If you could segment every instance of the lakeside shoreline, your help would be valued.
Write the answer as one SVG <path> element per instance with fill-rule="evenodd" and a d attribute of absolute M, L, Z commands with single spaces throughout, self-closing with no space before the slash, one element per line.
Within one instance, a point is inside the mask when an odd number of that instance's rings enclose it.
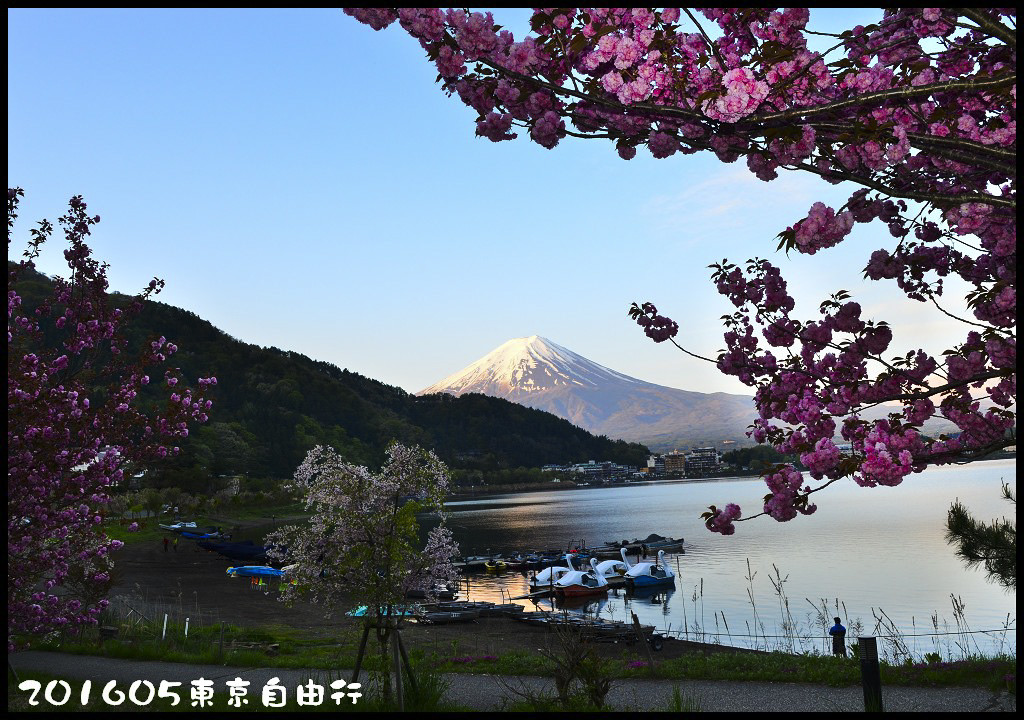
<path fill-rule="evenodd" d="M 451 492 L 448 497 L 448 502 L 457 502 L 476 499 L 483 497 L 512 494 L 524 492 L 558 491 L 585 488 L 608 488 L 628 486 L 666 484 L 700 483 L 741 480 L 756 480 L 762 477 L 760 473 L 751 471 L 746 473 L 694 478 L 674 478 L 640 479 L 617 482 L 604 482 L 581 484 L 571 480 L 561 480 L 557 482 L 548 481 L 536 483 L 516 483 L 498 486 L 482 485 L 472 487 L 468 489 L 464 486 L 458 486 L 455 492 Z M 1016 453 L 1000 453 L 970 461 L 970 463 L 1011 460 L 1016 461 Z"/>

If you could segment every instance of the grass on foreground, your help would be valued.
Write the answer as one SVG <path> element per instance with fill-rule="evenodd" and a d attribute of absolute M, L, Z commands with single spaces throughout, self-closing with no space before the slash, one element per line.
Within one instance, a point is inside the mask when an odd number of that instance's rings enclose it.
<path fill-rule="evenodd" d="M 226 529 L 242 523 L 249 524 L 254 523 L 272 525 L 274 517 L 278 526 L 295 522 L 295 518 L 309 516 L 302 501 L 269 505 L 257 505 L 235 506 L 228 504 L 209 512 L 186 518 L 195 521 L 200 527 L 208 525 L 220 526 Z M 163 536 L 173 537 L 165 530 L 159 527 L 159 523 L 170 524 L 176 521 L 166 513 L 158 517 L 148 517 L 135 520 L 140 526 L 136 531 L 128 531 L 128 526 L 110 518 L 102 527 L 108 537 L 130 544 L 139 544 L 147 542 L 158 543 Z"/>
<path fill-rule="evenodd" d="M 668 678 L 809 683 L 833 686 L 856 686 L 861 684 L 860 662 L 855 658 L 777 653 L 756 655 L 720 653 L 708 656 L 691 655 L 657 663 L 654 676 Z M 899 665 L 880 664 L 882 686 L 965 687 L 979 687 L 995 690 L 1009 689 L 1015 694 L 1016 657 L 1002 656 L 994 658 L 978 658 L 946 663 L 942 662 Z M 626 670 L 638 675 L 648 669 L 638 662 Z"/>
<path fill-rule="evenodd" d="M 703 680 L 789 682 L 837 686 L 857 686 L 862 683 L 858 659 L 808 655 L 798 656 L 781 653 L 759 654 L 737 654 L 717 653 L 706 657 L 697 654 L 661 661 L 655 655 L 655 666 L 652 672 L 645 660 L 604 661 L 606 674 L 618 678 L 653 678 L 671 680 Z M 992 658 L 979 658 L 949 662 L 919 663 L 893 666 L 881 662 L 881 678 L 883 686 L 950 687 L 981 687 L 996 691 L 1005 689 L 1016 694 L 1016 658 L 1011 655 Z M 497 657 L 459 658 L 431 657 L 432 661 L 444 672 L 464 672 L 503 675 L 551 675 L 551 663 L 534 653 L 510 652 Z"/>
<path fill-rule="evenodd" d="M 225 625 L 221 646 L 221 626 L 191 627 L 188 639 L 184 638 L 183 625 L 169 622 L 166 639 L 161 639 L 160 634 L 148 632 L 135 633 L 131 636 L 100 641 L 93 636 L 77 639 L 67 639 L 33 646 L 39 650 L 124 659 L 252 667 L 307 668 L 327 671 L 341 667 L 354 667 L 359 637 L 356 629 L 326 644 L 323 637 L 285 627 L 249 628 Z M 375 652 L 363 662 L 372 665 L 376 658 Z"/>
<path fill-rule="evenodd" d="M 319 636 L 284 627 L 252 628 L 225 626 L 223 652 L 221 651 L 219 626 L 194 628 L 186 641 L 180 628 L 169 628 L 167 640 L 148 636 L 100 641 L 89 638 L 38 646 L 38 649 L 118 658 L 253 667 L 309 668 L 327 671 L 354 667 L 360 629 L 354 628 L 329 643 Z M 693 654 L 662 661 L 656 653 L 653 671 L 641 657 L 601 661 L 608 676 L 619 678 L 640 677 L 674 680 L 689 679 L 810 683 L 834 686 L 855 686 L 862 683 L 858 659 L 815 655 L 792 655 L 779 652 L 766 654 L 736 653 Z M 882 686 L 975 687 L 1016 692 L 1016 657 L 1005 655 L 945 662 L 933 655 L 932 662 L 898 665 L 881 662 Z M 506 676 L 552 676 L 552 661 L 535 652 L 512 651 L 495 655 L 472 656 L 460 653 L 455 643 L 449 653 L 429 652 L 412 647 L 409 654 L 416 665 L 440 672 L 479 673 Z M 363 662 L 366 670 L 376 670 L 381 661 L 372 638 Z"/>

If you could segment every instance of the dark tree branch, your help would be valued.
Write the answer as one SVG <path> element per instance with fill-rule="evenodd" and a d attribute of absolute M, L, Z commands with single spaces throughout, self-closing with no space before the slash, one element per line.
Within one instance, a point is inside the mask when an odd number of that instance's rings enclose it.
<path fill-rule="evenodd" d="M 979 28 L 991 36 L 1003 41 L 1010 47 L 1015 48 L 1016 44 L 1016 35 L 1015 31 L 1002 25 L 1001 23 L 994 21 L 984 14 L 984 10 L 976 8 L 952 8 L 959 14 L 965 16 L 977 24 Z"/>
<path fill-rule="evenodd" d="M 974 375 L 969 378 L 948 383 L 944 385 L 931 388 L 927 391 L 923 391 L 908 393 L 888 397 L 883 401 L 909 400 L 924 399 L 934 395 L 943 393 L 953 389 L 963 387 L 974 383 L 997 378 L 1008 377 L 1015 374 L 1014 370 L 1010 369 L 1002 369 L 998 370 L 991 370 Z"/>
<path fill-rule="evenodd" d="M 802 116 L 816 115 L 825 110 L 831 111 L 840 107 L 896 97 L 908 97 L 940 90 L 994 88 L 1015 82 L 1015 74 L 990 80 L 943 83 L 867 94 L 853 100 L 843 101 L 808 111 L 790 111 L 763 116 L 751 116 L 760 123 L 781 120 L 794 120 Z M 479 62 L 509 76 L 548 89 L 557 94 L 570 96 L 623 113 L 638 112 L 644 115 L 649 114 L 683 118 L 705 122 L 709 119 L 694 111 L 639 103 L 628 106 L 606 98 L 585 93 L 506 69 L 486 58 L 479 58 Z M 863 185 L 895 197 L 927 201 L 943 206 L 954 203 L 976 202 L 1015 209 L 1015 201 L 990 195 L 972 195 L 946 196 L 897 190 L 879 182 L 834 169 L 826 173 L 806 164 L 797 164 L 790 167 L 811 172 L 820 176 L 828 174 Z M 748 129 L 750 122 L 742 122 L 735 125 L 738 130 Z"/>
<path fill-rule="evenodd" d="M 696 27 L 704 39 L 719 64 L 719 65 L 723 72 L 726 70 L 727 66 L 719 51 L 703 28 L 688 8 L 683 8 L 683 10 Z"/>
<path fill-rule="evenodd" d="M 742 129 L 754 122 L 759 123 L 782 121 L 794 121 L 824 115 L 850 107 L 879 104 L 889 100 L 902 100 L 944 92 L 992 90 L 1015 85 L 1017 76 L 1013 73 L 1008 75 L 1002 75 L 994 78 L 959 80 L 909 87 L 901 87 L 860 95 L 856 97 L 810 108 L 799 108 L 771 114 L 754 114 L 737 123 L 736 128 Z"/>
<path fill-rule="evenodd" d="M 812 165 L 801 163 L 796 165 L 788 166 L 810 172 L 823 177 L 832 176 L 842 180 L 847 180 L 884 193 L 889 196 L 930 202 L 941 208 L 969 202 L 973 202 L 1010 208 L 1015 211 L 1015 200 L 989 195 L 939 195 L 927 193 L 900 190 L 887 186 L 880 182 L 847 172 L 833 169 L 826 171 L 822 171 Z"/>
<path fill-rule="evenodd" d="M 996 327 L 972 321 L 956 316 L 942 308 L 937 302 L 934 296 L 930 294 L 929 298 L 935 307 L 941 312 L 951 318 L 967 324 L 973 325 L 999 334 L 1005 337 L 1010 337 L 1004 331 Z"/>

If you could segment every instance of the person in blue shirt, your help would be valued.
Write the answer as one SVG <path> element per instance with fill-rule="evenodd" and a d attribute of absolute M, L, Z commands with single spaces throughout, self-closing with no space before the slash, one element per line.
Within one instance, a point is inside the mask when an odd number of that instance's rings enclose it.
<path fill-rule="evenodd" d="M 840 617 L 834 617 L 835 625 L 829 631 L 833 641 L 833 655 L 840 656 L 846 657 L 847 654 L 845 642 L 846 628 L 840 623 Z"/>

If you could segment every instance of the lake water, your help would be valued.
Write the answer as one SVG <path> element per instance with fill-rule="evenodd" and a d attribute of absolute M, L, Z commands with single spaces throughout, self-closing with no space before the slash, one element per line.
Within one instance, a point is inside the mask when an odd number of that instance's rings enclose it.
<path fill-rule="evenodd" d="M 891 636 L 890 621 L 914 657 L 937 650 L 947 659 L 978 651 L 988 654 L 1016 650 L 1016 595 L 987 580 L 982 569 L 967 569 L 943 538 L 948 505 L 958 497 L 978 519 L 1015 518 L 1015 506 L 1000 497 L 1003 479 L 1015 488 L 1016 460 L 999 460 L 930 470 L 908 477 L 900 487 L 862 488 L 845 479 L 817 494 L 818 512 L 780 524 L 767 516 L 736 524 L 736 534 L 726 537 L 707 531 L 699 517 L 708 506 L 737 502 L 748 515 L 760 509 L 766 488 L 760 478 L 650 483 L 504 495 L 449 503 L 449 524 L 465 554 L 565 547 L 582 539 L 592 546 L 611 541 L 646 537 L 651 533 L 686 538 L 685 554 L 668 556 L 677 574 L 675 590 L 631 599 L 623 590 L 610 591 L 608 598 L 567 609 L 622 621 L 635 611 L 641 621 L 692 639 L 763 648 L 819 651 L 827 648 L 818 616 L 841 616 L 851 639 L 858 634 Z M 528 592 L 525 574 L 511 572 L 495 577 L 470 575 L 463 585 L 473 600 L 495 600 Z M 779 580 L 789 608 L 788 615 L 773 580 Z M 880 643 L 890 655 L 897 650 L 892 641 Z M 951 595 L 964 607 L 955 614 Z"/>

